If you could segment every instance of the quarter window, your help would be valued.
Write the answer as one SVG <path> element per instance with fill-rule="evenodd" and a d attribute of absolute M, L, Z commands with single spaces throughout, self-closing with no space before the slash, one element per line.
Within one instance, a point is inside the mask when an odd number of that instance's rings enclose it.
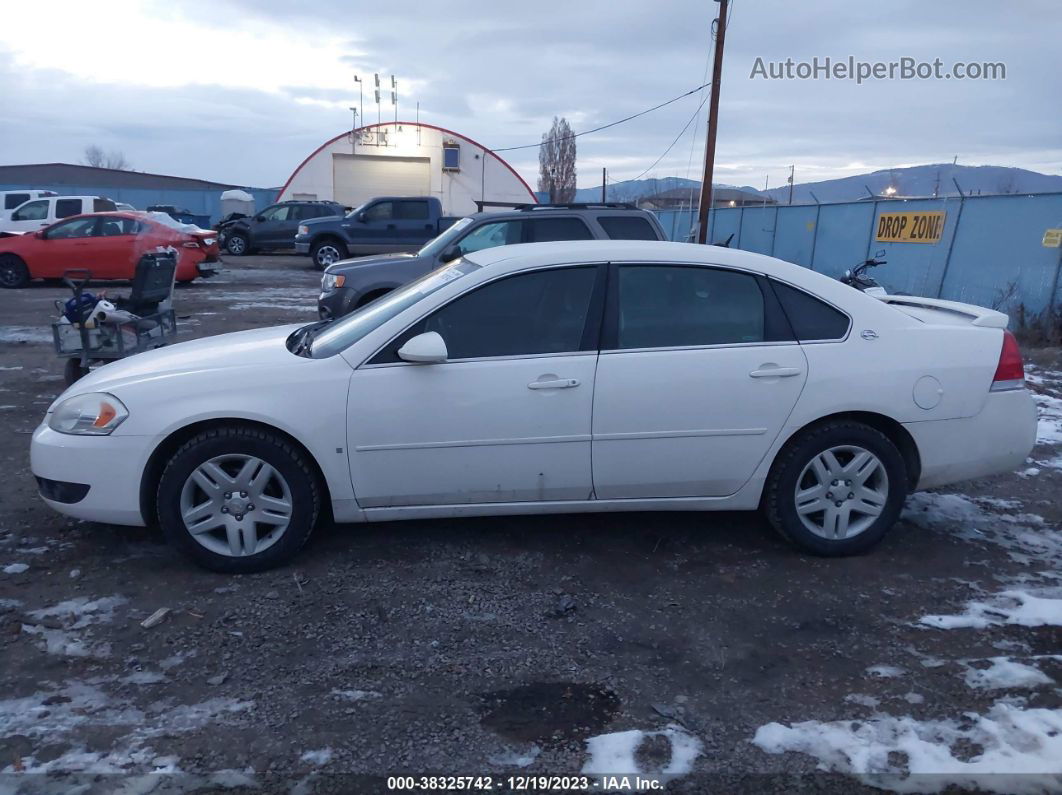
<path fill-rule="evenodd" d="M 439 333 L 447 344 L 448 359 L 463 359 L 561 353 L 581 350 L 597 274 L 597 267 L 573 267 L 508 276 L 486 285 L 456 299 L 419 322 L 402 334 L 374 359 L 373 363 L 399 361 L 396 352 L 405 341 L 418 334 L 433 331 Z"/>
<path fill-rule="evenodd" d="M 577 218 L 565 217 L 557 218 L 539 218 L 528 221 L 529 229 L 526 242 L 541 242 L 575 240 L 586 240 L 594 238 L 589 229 L 583 221 Z"/>
<path fill-rule="evenodd" d="M 716 268 L 649 265 L 645 266 L 621 266 L 619 270 L 617 348 L 624 349 L 715 345 L 760 342 L 765 340 L 765 303 L 757 278 L 748 274 Z"/>
<path fill-rule="evenodd" d="M 799 341 L 817 341 L 842 339 L 847 335 L 849 324 L 848 317 L 833 307 L 803 291 L 772 280 L 771 284 L 793 329 L 794 334 Z"/>
<path fill-rule="evenodd" d="M 596 219 L 610 239 L 637 240 L 658 240 L 659 236 L 648 220 L 643 217 L 633 216 L 601 216 Z"/>
<path fill-rule="evenodd" d="M 23 205 L 12 214 L 12 221 L 26 221 L 43 220 L 47 219 L 48 213 L 48 200 L 38 200 Z"/>
<path fill-rule="evenodd" d="M 55 213 L 57 218 L 64 218 L 73 215 L 80 214 L 82 210 L 82 201 L 79 199 L 57 199 L 55 207 Z"/>

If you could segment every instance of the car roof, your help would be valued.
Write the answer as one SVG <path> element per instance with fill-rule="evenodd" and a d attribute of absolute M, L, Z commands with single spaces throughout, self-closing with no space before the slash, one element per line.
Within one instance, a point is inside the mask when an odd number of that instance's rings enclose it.
<path fill-rule="evenodd" d="M 484 211 L 472 213 L 466 216 L 477 220 L 485 218 L 496 219 L 526 219 L 557 214 L 562 215 L 624 215 L 635 214 L 643 217 L 650 215 L 649 211 L 631 206 L 627 207 L 615 206 L 538 206 L 530 205 L 523 208 L 504 209 L 492 211 Z"/>

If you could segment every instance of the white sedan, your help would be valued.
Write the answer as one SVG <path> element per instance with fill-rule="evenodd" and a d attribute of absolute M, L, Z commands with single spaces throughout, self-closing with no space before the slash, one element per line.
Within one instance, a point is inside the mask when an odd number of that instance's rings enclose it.
<path fill-rule="evenodd" d="M 587 241 L 508 246 L 470 254 L 337 321 L 226 334 L 142 354 L 101 367 L 57 398 L 32 438 L 32 469 L 45 502 L 62 513 L 92 521 L 134 525 L 159 522 L 171 541 L 205 567 L 246 573 L 286 562 L 298 551 L 327 507 L 338 523 L 481 515 L 647 510 L 763 510 L 769 522 L 797 546 L 813 553 L 842 556 L 867 550 L 895 523 L 907 492 L 1011 470 L 1022 463 L 1035 442 L 1036 414 L 1024 382 L 1021 355 L 1001 313 L 965 304 L 902 296 L 875 298 L 805 268 L 748 252 L 680 243 Z"/>

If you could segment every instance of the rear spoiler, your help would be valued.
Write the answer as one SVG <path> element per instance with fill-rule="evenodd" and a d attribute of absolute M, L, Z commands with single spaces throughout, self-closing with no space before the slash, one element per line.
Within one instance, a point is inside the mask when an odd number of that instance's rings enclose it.
<path fill-rule="evenodd" d="M 969 304 L 946 300 L 903 295 L 880 295 L 875 297 L 887 304 L 927 308 L 958 314 L 970 319 L 970 325 L 981 327 L 1006 329 L 1009 321 L 1008 315 L 998 311 Z"/>

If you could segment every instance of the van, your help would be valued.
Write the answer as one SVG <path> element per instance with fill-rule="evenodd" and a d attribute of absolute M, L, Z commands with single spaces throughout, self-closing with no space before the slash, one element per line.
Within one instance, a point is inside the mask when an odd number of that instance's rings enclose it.
<path fill-rule="evenodd" d="M 116 211 L 115 201 L 99 196 L 53 196 L 32 199 L 23 203 L 11 211 L 8 216 L 0 221 L 0 233 L 15 234 L 23 234 L 36 231 L 66 217 L 90 213 Z"/>

